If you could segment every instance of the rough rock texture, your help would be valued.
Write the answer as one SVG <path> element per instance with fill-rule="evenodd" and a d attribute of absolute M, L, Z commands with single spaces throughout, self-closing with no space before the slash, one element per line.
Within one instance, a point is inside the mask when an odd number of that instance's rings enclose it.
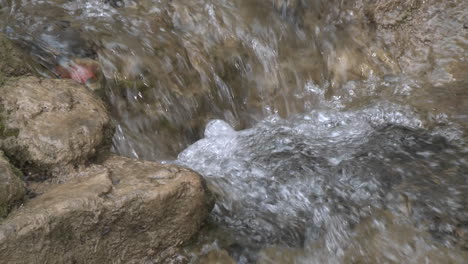
<path fill-rule="evenodd" d="M 464 26 L 467 18 L 468 2 L 463 0 L 444 1 L 434 0 L 380 0 L 376 1 L 367 1 L 366 8 L 366 15 L 375 26 L 377 35 L 388 48 L 399 62 L 400 66 L 404 72 L 416 76 L 425 76 L 429 82 L 435 85 L 441 85 L 448 82 L 466 79 L 466 72 L 462 70 L 468 66 L 466 51 L 468 47 L 467 38 L 467 32 Z"/>
<path fill-rule="evenodd" d="M 4 82 L 6 77 L 10 77 L 26 75 L 26 74 L 31 73 L 31 69 L 25 62 L 25 56 L 16 48 L 13 45 L 4 35 L 0 33 L 0 86 Z"/>
<path fill-rule="evenodd" d="M 2 152 L 0 150 L 0 218 L 6 216 L 11 206 L 15 201 L 19 200 L 23 197 L 25 193 L 25 189 L 24 184 L 21 179 L 19 173 L 4 157 Z"/>
<path fill-rule="evenodd" d="M 443 112 L 462 125 L 464 130 L 468 131 L 468 120 L 465 114 L 468 110 L 468 89 L 468 76 L 466 72 L 468 65 L 468 32 L 465 26 L 468 19 L 468 1 L 460 0 L 447 1 L 433 0 L 361 0 L 365 3 L 365 15 L 374 29 L 376 37 L 387 49 L 398 63 L 402 73 L 419 82 L 409 86 L 412 90 L 408 101 L 422 111 L 428 112 L 435 116 Z"/>
<path fill-rule="evenodd" d="M 189 170 L 170 165 L 163 165 L 114 156 L 109 158 L 101 165 L 95 165 L 82 172 L 80 176 L 64 184 L 54 186 L 45 193 L 11 214 L 4 222 L 0 223 L 0 259 L 5 263 L 162 263 L 161 254 L 184 243 L 196 233 L 213 206 L 213 201 L 205 186 L 203 179 L 197 174 Z"/>
<path fill-rule="evenodd" d="M 49 80 L 32 77 L 25 77 L 7 81 L 0 89 L 1 96 L 0 101 L 0 146 L 16 165 L 27 170 L 32 178 L 66 171 L 65 169 L 82 164 L 106 143 L 112 132 L 110 118 L 103 103 L 84 87 L 71 80 Z"/>

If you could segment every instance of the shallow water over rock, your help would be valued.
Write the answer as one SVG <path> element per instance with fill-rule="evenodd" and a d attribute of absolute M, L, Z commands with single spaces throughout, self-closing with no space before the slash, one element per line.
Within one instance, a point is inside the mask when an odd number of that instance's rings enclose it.
<path fill-rule="evenodd" d="M 468 127 L 468 79 L 466 74 L 468 42 L 468 5 L 467 1 L 335 0 L 171 0 L 111 1 L 91 0 L 0 0 L 0 29 L 30 55 L 32 65 L 41 75 L 65 77 L 79 66 L 99 65 L 100 71 L 92 73 L 96 80 L 87 84 L 105 98 L 117 124 L 113 147 L 116 153 L 136 158 L 173 162 L 190 167 L 205 176 L 218 201 L 210 221 L 210 226 L 186 252 L 186 259 L 194 260 L 213 249 L 221 249 L 219 256 L 229 255 L 239 263 L 357 263 L 444 262 L 463 263 L 466 256 L 468 214 L 466 204 L 468 174 L 466 134 Z M 438 251 L 442 258 L 432 257 Z"/>

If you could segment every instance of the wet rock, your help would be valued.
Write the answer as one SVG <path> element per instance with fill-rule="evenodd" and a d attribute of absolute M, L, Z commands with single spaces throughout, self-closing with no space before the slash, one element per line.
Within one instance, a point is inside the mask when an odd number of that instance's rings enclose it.
<path fill-rule="evenodd" d="M 115 156 L 109 158 L 100 165 L 93 166 L 82 172 L 81 176 L 63 184 L 54 186 L 42 195 L 26 204 L 0 224 L 0 259 L 6 263 L 109 263 L 163 263 L 168 252 L 190 239 L 198 230 L 214 205 L 201 176 L 189 170 L 174 166 L 140 161 Z"/>
<path fill-rule="evenodd" d="M 417 9 L 421 7 L 422 1 L 418 0 L 409 0 L 404 1 L 398 0 L 384 0 L 380 1 L 374 1 L 375 3 L 370 5 L 369 9 L 373 10 L 370 13 L 372 21 L 385 28 L 393 28 L 405 23 L 412 19 L 412 15 Z"/>
<path fill-rule="evenodd" d="M 405 217 L 393 215 L 389 211 L 375 210 L 371 217 L 362 219 L 348 235 L 341 235 L 339 230 L 333 238 L 341 237 L 340 239 L 328 240 L 324 238 L 317 241 L 312 240 L 305 248 L 293 248 L 269 247 L 262 250 L 259 255 L 258 264 L 288 263 L 455 263 L 465 263 L 468 256 L 465 251 L 449 247 L 435 240 L 432 236 L 416 227 Z"/>
<path fill-rule="evenodd" d="M 54 67 L 60 64 L 64 64 L 74 58 L 94 58 L 96 54 L 94 44 L 83 36 L 82 30 L 66 17 L 66 11 L 54 5 L 54 3 L 44 3 L 37 7 L 28 6 L 21 8 L 21 12 L 25 13 L 21 16 L 12 16 L 7 24 L 5 28 L 6 35 L 25 51 L 39 65 L 44 69 L 54 71 Z M 41 23 L 30 23 L 35 19 L 41 19 Z"/>
<path fill-rule="evenodd" d="M 99 68 L 100 67 L 98 62 L 94 60 L 90 59 L 83 59 L 78 58 L 71 60 L 62 60 L 59 65 L 54 68 L 53 72 L 61 78 L 72 79 L 79 83 L 86 84 L 91 90 L 96 91 L 100 88 L 97 82 L 99 78 L 98 77 L 100 73 Z"/>
<path fill-rule="evenodd" d="M 0 133 L 0 146 L 16 166 L 26 169 L 30 177 L 34 178 L 61 173 L 84 163 L 106 144 L 112 133 L 109 116 L 103 103 L 84 87 L 70 80 L 47 80 L 34 77 L 27 77 L 19 79 L 7 81 L 0 89 L 1 96 L 0 101 Z"/>
<path fill-rule="evenodd" d="M 354 230 L 353 239 L 344 253 L 344 263 L 447 263 L 465 263 L 468 254 L 461 250 L 446 247 L 442 244 L 438 243 L 429 234 L 418 229 L 405 222 L 405 220 L 396 217 L 385 211 L 379 211 L 374 214 L 372 218 L 364 219 Z"/>
<path fill-rule="evenodd" d="M 19 49 L 15 48 L 11 41 L 6 38 L 3 34 L 0 34 L 0 86 L 4 82 L 6 77 L 11 77 L 25 75 L 31 73 L 31 69 L 25 62 L 25 57 Z"/>
<path fill-rule="evenodd" d="M 468 3 L 462 0 L 446 1 L 431 0 L 427 1 L 415 0 L 408 1 L 396 0 L 381 0 L 379 1 L 371 1 L 366 7 L 366 13 L 369 20 L 376 28 L 376 35 L 384 44 L 398 61 L 403 72 L 418 78 L 424 77 L 431 84 L 439 86 L 450 82 L 464 79 L 466 75 L 459 75 L 457 69 L 462 69 L 466 67 L 466 47 L 467 35 L 462 29 L 466 18 Z"/>
<path fill-rule="evenodd" d="M 198 259 L 197 264 L 235 264 L 236 262 L 231 258 L 226 250 L 212 250 Z"/>
<path fill-rule="evenodd" d="M 2 152 L 0 150 L 0 218 L 6 216 L 13 202 L 20 200 L 24 196 L 25 192 L 24 184 L 20 178 L 22 174 L 12 166 L 4 157 Z"/>
<path fill-rule="evenodd" d="M 275 264 L 273 263 L 291 264 L 296 263 L 296 260 L 302 257 L 305 255 L 303 250 L 294 248 L 277 247 L 273 246 L 274 247 L 268 247 L 262 250 L 259 254 L 259 260 L 256 262 L 259 264 Z"/>

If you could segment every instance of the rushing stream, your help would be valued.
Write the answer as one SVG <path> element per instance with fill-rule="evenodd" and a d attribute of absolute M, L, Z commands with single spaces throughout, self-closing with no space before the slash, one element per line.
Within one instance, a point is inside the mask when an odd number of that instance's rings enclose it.
<path fill-rule="evenodd" d="M 190 262 L 225 263 L 229 260 L 199 260 L 210 251 L 226 252 L 238 263 L 466 263 L 468 258 L 468 2 L 461 0 L 378 0 L 83 0 L 0 0 L 0 30 L 32 56 L 31 64 L 44 76 L 66 77 L 62 72 L 79 67 L 98 67 L 95 80 L 83 80 L 108 102 L 117 126 L 113 142 L 113 151 L 130 157 L 174 163 L 189 167 L 203 175 L 217 200 L 208 225 L 179 258 Z"/>

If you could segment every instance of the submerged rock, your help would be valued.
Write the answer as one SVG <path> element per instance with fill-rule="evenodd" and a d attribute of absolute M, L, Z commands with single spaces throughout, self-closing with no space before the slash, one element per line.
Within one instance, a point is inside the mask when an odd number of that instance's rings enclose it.
<path fill-rule="evenodd" d="M 4 82 L 6 77 L 12 77 L 24 75 L 31 73 L 31 69 L 29 67 L 25 62 L 24 57 L 20 50 L 16 49 L 10 41 L 4 35 L 0 34 L 0 86 Z"/>
<path fill-rule="evenodd" d="M 19 8 L 18 12 L 24 12 L 22 16 L 10 16 L 3 30 L 8 37 L 24 50 L 31 58 L 34 62 L 37 70 L 45 72 L 49 71 L 57 75 L 59 75 L 54 68 L 58 66 L 66 67 L 74 58 L 95 58 L 96 53 L 92 41 L 90 41 L 83 35 L 83 31 L 80 27 L 75 25 L 72 20 L 66 18 L 66 11 L 54 5 L 58 3 L 49 3 L 55 1 L 51 1 L 47 3 L 39 3 L 39 7 L 30 5 Z M 41 23 L 30 23 L 36 19 L 41 20 Z"/>
<path fill-rule="evenodd" d="M 11 206 L 15 201 L 20 200 L 24 196 L 25 192 L 24 184 L 21 180 L 19 174 L 11 164 L 3 157 L 3 154 L 0 150 L 0 217 L 5 216 L 8 212 Z"/>
<path fill-rule="evenodd" d="M 354 228 L 352 239 L 344 253 L 343 259 L 343 263 L 465 263 L 468 256 L 466 251 L 447 247 L 435 241 L 431 235 L 416 228 L 407 223 L 404 219 L 400 219 L 385 211 L 376 211 L 371 218 L 364 219 L 361 223 Z"/>
<path fill-rule="evenodd" d="M 455 263 L 465 263 L 468 256 L 466 251 L 450 248 L 436 241 L 427 233 L 412 225 L 408 219 L 404 217 L 394 215 L 387 211 L 383 210 L 374 210 L 372 216 L 365 219 L 354 227 L 352 232 L 346 235 L 337 230 L 336 236 L 346 237 L 346 247 L 344 251 L 335 251 L 333 245 L 336 241 L 327 240 L 326 238 L 316 241 L 312 241 L 304 248 L 267 247 L 259 253 L 259 257 L 256 263 L 263 264 L 269 264 L 280 263 L 284 264 L 295 263 Z"/>
<path fill-rule="evenodd" d="M 165 252 L 184 243 L 197 232 L 213 206 L 213 201 L 205 186 L 202 177 L 192 171 L 175 166 L 140 161 L 115 156 L 109 158 L 100 165 L 93 166 L 82 172 L 80 176 L 64 184 L 54 186 L 44 194 L 26 204 L 0 224 L 0 259 L 6 263 L 107 263 L 111 260 L 115 263 L 162 263 Z"/>
<path fill-rule="evenodd" d="M 1 123 L 0 146 L 16 165 L 27 170 L 32 178 L 46 175 L 57 174 L 75 166 L 83 164 L 104 145 L 112 132 L 110 118 L 104 104 L 83 86 L 77 84 L 70 80 L 47 80 L 34 77 L 27 77 L 19 79 L 10 80 L 0 87 L 0 111 Z"/>
<path fill-rule="evenodd" d="M 206 254 L 201 257 L 196 263 L 197 264 L 235 264 L 236 262 L 230 257 L 229 253 L 225 250 L 212 250 Z"/>

